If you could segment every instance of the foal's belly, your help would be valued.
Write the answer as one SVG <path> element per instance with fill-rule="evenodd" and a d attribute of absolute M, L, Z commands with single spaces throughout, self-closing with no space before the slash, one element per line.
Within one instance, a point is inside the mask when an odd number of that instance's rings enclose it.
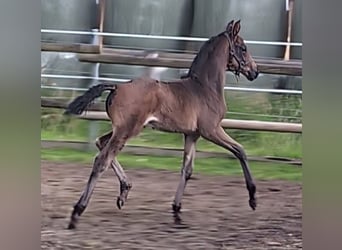
<path fill-rule="evenodd" d="M 147 118 L 144 124 L 144 127 L 150 127 L 150 128 L 165 132 L 180 133 L 191 133 L 196 131 L 197 127 L 194 122 L 178 121 L 169 117 L 164 117 L 152 116 L 148 118 Z"/>
<path fill-rule="evenodd" d="M 145 127 L 149 127 L 153 129 L 165 132 L 178 133 L 184 133 L 183 129 L 177 128 L 178 127 L 168 126 L 166 125 L 161 123 L 155 122 L 151 122 L 147 124 L 146 123 Z"/>

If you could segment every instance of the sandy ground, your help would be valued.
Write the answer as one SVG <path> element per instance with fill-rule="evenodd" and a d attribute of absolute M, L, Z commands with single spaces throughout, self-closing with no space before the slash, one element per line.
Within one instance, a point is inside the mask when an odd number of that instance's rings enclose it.
<path fill-rule="evenodd" d="M 99 181 L 97 185 L 89 205 L 80 219 L 77 229 L 72 231 L 66 229 L 73 206 L 78 199 L 85 185 L 91 169 L 91 165 L 56 163 L 41 161 L 42 214 L 41 249 L 235 249 L 249 249 L 253 250 L 264 249 L 302 249 L 302 192 L 301 185 L 297 183 L 281 181 L 257 181 L 257 190 L 258 206 L 256 211 L 252 211 L 248 205 L 248 196 L 243 177 L 211 176 L 206 176 L 194 173 L 193 179 L 189 181 L 182 203 L 182 225 L 175 225 L 171 211 L 171 205 L 179 179 L 179 173 L 175 172 L 143 169 L 130 169 L 125 171 L 133 182 L 133 187 L 129 195 L 129 199 L 122 210 L 117 209 L 116 200 L 119 190 L 119 183 L 110 168 Z"/>

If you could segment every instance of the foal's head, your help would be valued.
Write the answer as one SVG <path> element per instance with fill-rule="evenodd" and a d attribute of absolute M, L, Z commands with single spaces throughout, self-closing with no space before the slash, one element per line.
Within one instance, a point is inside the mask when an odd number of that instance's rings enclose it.
<path fill-rule="evenodd" d="M 234 19 L 230 22 L 229 22 L 224 33 L 228 40 L 230 45 L 229 52 L 229 58 L 227 66 L 229 71 L 235 72 L 236 75 L 239 75 L 241 73 L 249 80 L 251 81 L 257 78 L 258 74 L 257 66 L 254 60 L 248 50 L 243 38 L 239 36 L 239 32 L 241 27 L 240 20 L 234 23 Z"/>

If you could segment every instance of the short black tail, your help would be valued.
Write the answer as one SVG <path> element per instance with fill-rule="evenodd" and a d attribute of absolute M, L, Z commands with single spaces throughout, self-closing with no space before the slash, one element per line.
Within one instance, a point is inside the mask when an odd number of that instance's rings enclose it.
<path fill-rule="evenodd" d="M 82 95 L 78 97 L 69 104 L 64 113 L 65 114 L 67 115 L 72 114 L 78 115 L 82 114 L 82 112 L 86 110 L 89 105 L 97 98 L 101 96 L 101 95 L 104 91 L 109 90 L 112 92 L 115 91 L 117 86 L 113 84 L 99 84 L 90 88 Z"/>

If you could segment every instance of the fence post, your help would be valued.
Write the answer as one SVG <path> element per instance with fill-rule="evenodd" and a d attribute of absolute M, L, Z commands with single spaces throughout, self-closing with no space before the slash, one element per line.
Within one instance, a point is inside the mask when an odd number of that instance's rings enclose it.
<path fill-rule="evenodd" d="M 98 137 L 99 129 L 99 122 L 97 121 L 90 121 L 89 125 L 88 136 L 88 141 L 86 150 L 90 151 L 96 149 L 96 147 L 94 143 L 96 138 Z M 97 79 L 99 76 L 99 71 L 100 63 L 95 63 L 92 68 L 92 76 Z M 98 35 L 94 35 L 92 44 L 97 45 L 99 42 L 99 37 Z M 97 84 L 97 80 L 93 79 L 95 80 L 92 80 L 89 86 L 90 87 Z M 98 29 L 92 29 L 93 32 L 97 32 L 100 30 Z M 98 101 L 96 100 L 93 102 L 95 103 Z"/>

